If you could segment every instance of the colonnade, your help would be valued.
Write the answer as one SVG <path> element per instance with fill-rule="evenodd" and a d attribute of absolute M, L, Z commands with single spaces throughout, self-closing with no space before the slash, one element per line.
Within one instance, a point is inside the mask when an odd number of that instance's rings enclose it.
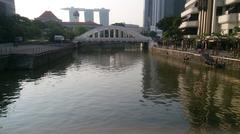
<path fill-rule="evenodd" d="M 96 32 L 95 33 L 90 35 L 89 37 L 92 38 L 134 38 L 134 36 L 132 36 L 132 35 L 118 29 L 108 29 L 104 30 Z"/>

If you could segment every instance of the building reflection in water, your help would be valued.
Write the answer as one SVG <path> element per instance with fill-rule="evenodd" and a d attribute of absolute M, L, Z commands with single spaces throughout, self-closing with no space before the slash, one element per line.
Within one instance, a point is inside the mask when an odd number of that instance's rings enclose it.
<path fill-rule="evenodd" d="M 125 52 L 121 51 L 119 52 L 101 52 L 89 54 L 80 53 L 76 52 L 71 55 L 60 60 L 48 66 L 43 67 L 33 71 L 13 71 L 1 72 L 0 79 L 0 117 L 7 116 L 8 106 L 18 100 L 20 96 L 21 88 L 23 82 L 33 82 L 38 83 L 37 81 L 48 75 L 60 76 L 64 76 L 68 70 L 73 68 L 78 69 L 83 65 L 90 65 L 94 66 L 94 69 L 97 68 L 102 71 L 123 71 L 130 68 L 141 59 L 139 53 L 140 52 Z"/>
<path fill-rule="evenodd" d="M 148 56 L 144 58 L 143 77 L 143 97 L 148 100 L 150 100 L 158 104 L 171 104 L 171 102 L 179 102 L 182 106 L 185 115 L 191 126 L 189 129 L 189 133 L 198 133 L 202 134 L 209 133 L 224 133 L 226 132 L 235 133 L 240 131 L 240 82 L 239 78 L 234 76 L 228 71 L 217 70 L 208 69 L 204 67 L 197 67 L 191 65 L 187 65 L 180 61 L 174 60 L 166 57 L 152 56 Z"/>
<path fill-rule="evenodd" d="M 177 89 L 178 91 L 178 84 L 177 86 L 178 81 L 177 77 L 180 71 L 173 66 L 170 66 L 166 64 L 159 64 L 159 62 L 155 60 L 153 60 L 151 56 L 148 55 L 144 57 L 143 76 L 143 97 L 149 100 L 151 100 L 155 103 L 159 103 L 162 104 L 169 103 L 166 101 L 178 101 L 177 98 L 178 94 Z"/>
<path fill-rule="evenodd" d="M 45 66 L 33 71 L 5 71 L 1 72 L 0 79 L 0 117 L 4 117 L 7 116 L 8 106 L 9 105 L 15 102 L 19 99 L 21 90 L 22 90 L 22 82 L 35 82 L 45 76 L 49 74 L 60 76 L 58 75 L 65 75 L 66 73 L 66 68 L 67 68 L 72 64 L 73 60 L 72 54 L 68 56 L 63 58 L 62 57 L 61 61 L 58 61 L 51 64 L 52 65 Z"/>
<path fill-rule="evenodd" d="M 119 71 L 123 71 L 134 68 L 135 64 L 142 67 L 142 81 L 135 81 L 142 83 L 142 95 L 145 100 L 152 102 L 157 105 L 171 106 L 173 104 L 181 107 L 182 110 L 186 119 L 190 124 L 188 133 L 198 133 L 202 134 L 214 132 L 221 132 L 234 133 L 240 131 L 240 82 L 239 77 L 235 76 L 236 73 L 226 72 L 208 69 L 204 68 L 185 64 L 181 61 L 172 60 L 164 57 L 153 56 L 150 54 L 145 54 L 137 52 L 107 52 L 81 53 L 76 53 L 65 60 L 61 59 L 60 64 L 58 63 L 49 67 L 45 67 L 35 71 L 21 72 L 4 72 L 0 74 L 0 116 L 7 116 L 8 106 L 19 99 L 22 88 L 22 82 L 35 82 L 48 75 L 60 75 L 65 76 L 72 69 L 77 69 L 82 67 L 80 66 L 88 66 L 85 68 L 90 70 L 105 72 L 102 74 L 112 74 Z M 142 109 L 141 105 L 138 105 L 138 101 L 134 102 L 133 106 L 140 106 L 137 108 Z M 177 111 L 171 111 L 173 116 L 181 109 Z M 180 117 L 178 122 L 185 123 Z M 161 122 L 160 116 L 156 121 Z M 174 122 L 176 117 L 171 117 Z M 133 77 L 134 81 L 138 78 Z M 115 85 L 111 88 L 115 89 Z M 177 109 L 173 106 L 173 110 Z M 138 87 L 134 85 L 131 87 Z M 183 124 L 187 126 L 189 124 Z"/>
<path fill-rule="evenodd" d="M 96 52 L 81 52 L 76 54 L 75 57 L 75 62 L 74 64 L 76 65 L 81 62 L 81 64 L 86 65 L 91 65 L 95 68 L 99 69 L 103 71 L 122 71 L 128 69 L 140 60 L 141 60 L 141 53 L 138 51 L 131 52 L 121 51 L 108 52 L 104 51 L 100 51 Z"/>

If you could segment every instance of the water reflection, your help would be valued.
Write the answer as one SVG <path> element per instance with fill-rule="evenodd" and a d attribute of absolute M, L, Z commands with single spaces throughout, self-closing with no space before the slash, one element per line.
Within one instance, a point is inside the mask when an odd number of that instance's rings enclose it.
<path fill-rule="evenodd" d="M 48 66 L 45 66 L 33 71 L 13 71 L 15 72 L 9 71 L 2 71 L 0 77 L 0 119 L 1 117 L 5 117 L 7 116 L 8 106 L 9 105 L 17 101 L 21 95 L 20 91 L 22 90 L 22 82 L 35 82 L 42 78 L 43 77 L 50 74 L 59 76 L 60 75 L 65 75 L 66 71 L 66 68 L 72 64 L 73 60 L 72 54 L 68 56 L 63 58 L 62 57 L 61 61 L 57 61 Z"/>
<path fill-rule="evenodd" d="M 3 128 L 1 130 L 12 134 L 33 132 L 40 133 L 56 132 L 60 134 L 65 133 L 83 132 L 90 133 L 111 133 L 115 132 L 124 133 L 131 132 L 140 134 L 144 132 L 151 134 L 156 134 L 160 132 L 171 133 L 185 133 L 196 134 L 219 133 L 236 133 L 240 131 L 240 77 L 238 72 L 215 70 L 197 66 L 184 64 L 182 61 L 178 61 L 145 53 L 137 52 L 126 52 L 122 51 L 108 52 L 76 52 L 71 56 L 56 63 L 52 66 L 29 72 L 2 72 L 0 78 L 0 118 Z M 13 111 L 7 116 L 8 109 L 11 104 L 22 105 L 16 108 L 17 112 Z M 19 127 L 30 122 L 30 124 L 20 129 Z M 26 100 L 20 100 L 23 96 Z M 30 85 L 25 86 L 26 82 Z"/>
<path fill-rule="evenodd" d="M 108 71 L 123 71 L 130 68 L 140 60 L 141 60 L 141 53 L 140 51 L 128 52 L 124 51 L 120 50 L 122 51 L 105 51 L 89 52 L 85 52 L 79 51 L 81 52 L 76 53 L 75 58 L 75 65 L 79 65 L 80 63 L 86 65 L 91 65 L 98 69 Z"/>
<path fill-rule="evenodd" d="M 165 98 L 170 97 L 166 94 L 177 95 L 172 98 L 179 98 L 181 104 L 185 112 L 185 115 L 191 126 L 188 133 L 197 133 L 201 134 L 212 133 L 236 133 L 240 131 L 240 88 L 240 81 L 238 77 L 233 76 L 231 72 L 219 70 L 213 70 L 205 68 L 197 67 L 192 66 L 184 64 L 180 61 L 168 58 L 157 56 L 148 60 L 150 67 L 147 66 L 148 70 L 149 70 L 148 75 L 145 81 L 144 92 L 143 91 L 144 97 L 149 96 L 149 90 L 151 88 L 150 95 L 162 94 L 161 95 L 165 94 Z M 155 86 L 154 83 L 162 83 L 162 85 Z M 163 89 L 168 89 L 165 93 Z M 166 83 L 167 87 L 162 86 Z M 160 98 L 154 98 L 154 101 L 158 99 Z M 165 79 L 160 79 L 163 77 Z"/>
<path fill-rule="evenodd" d="M 176 67 L 172 66 L 167 65 L 169 64 L 164 63 L 159 64 L 159 62 L 149 55 L 144 56 L 143 76 L 143 97 L 146 99 L 151 100 L 156 103 L 170 104 L 174 101 L 178 101 L 178 91 L 177 93 L 178 87 L 178 81 L 177 77 L 179 73 L 179 71 Z"/>

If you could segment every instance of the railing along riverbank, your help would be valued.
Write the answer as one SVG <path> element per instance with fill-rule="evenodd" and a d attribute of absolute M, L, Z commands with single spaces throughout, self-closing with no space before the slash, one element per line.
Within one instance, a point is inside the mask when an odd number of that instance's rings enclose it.
<path fill-rule="evenodd" d="M 150 44 L 150 52 L 154 53 L 152 54 L 157 54 L 168 57 L 177 59 L 182 61 L 185 62 L 203 65 L 204 66 L 220 67 L 222 68 L 223 67 L 227 69 L 234 70 L 239 70 L 240 68 L 240 59 L 235 57 L 231 52 L 220 51 L 212 50 L 206 50 L 191 48 L 186 49 L 182 48 L 169 47 L 163 46 L 157 46 L 159 45 L 152 43 L 154 44 Z M 211 58 L 213 63 L 212 64 L 207 61 L 206 57 L 203 56 L 203 54 L 205 54 L 209 55 L 209 58 Z"/>
<path fill-rule="evenodd" d="M 0 70 L 10 69 L 11 70 L 31 69 L 33 69 L 37 68 L 41 66 L 47 65 L 56 60 L 68 54 L 72 49 L 73 51 L 74 46 L 70 44 L 50 44 L 46 45 L 25 45 L 17 46 L 1 47 L 0 50 L 0 61 L 1 65 L 0 66 Z"/>

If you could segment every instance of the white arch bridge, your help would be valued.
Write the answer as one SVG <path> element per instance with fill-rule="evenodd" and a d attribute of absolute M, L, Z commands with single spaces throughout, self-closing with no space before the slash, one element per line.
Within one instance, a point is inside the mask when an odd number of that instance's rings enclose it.
<path fill-rule="evenodd" d="M 148 37 L 146 37 L 130 29 L 125 27 L 115 26 L 102 26 L 97 28 L 96 28 L 89 31 L 80 36 L 75 37 L 74 41 L 72 42 L 77 43 L 103 43 L 107 42 L 114 43 L 147 43 L 152 39 Z"/>

